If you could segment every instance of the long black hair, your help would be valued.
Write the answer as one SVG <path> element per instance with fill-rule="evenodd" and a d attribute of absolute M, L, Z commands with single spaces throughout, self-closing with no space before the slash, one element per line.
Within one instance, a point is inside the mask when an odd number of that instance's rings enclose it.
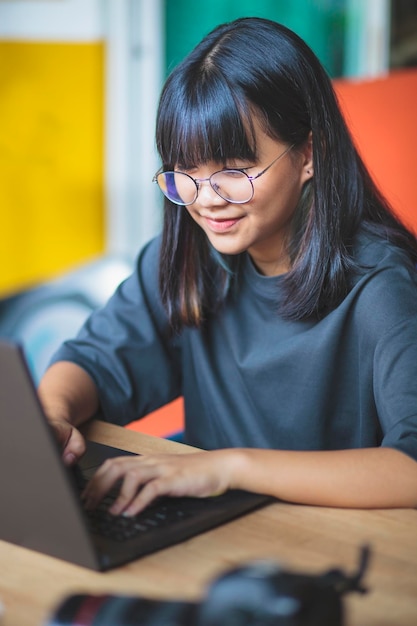
<path fill-rule="evenodd" d="M 157 118 L 156 141 L 164 169 L 172 169 L 176 165 L 191 167 L 210 161 L 223 162 L 236 158 L 256 159 L 256 142 L 251 121 L 255 114 L 268 135 L 285 143 L 302 146 L 312 132 L 314 175 L 305 185 L 293 219 L 290 251 L 291 269 L 283 278 L 284 298 L 280 301 L 279 314 L 289 319 L 301 319 L 319 315 L 338 304 L 349 290 L 349 271 L 353 266 L 352 241 L 360 226 L 406 249 L 413 261 L 417 262 L 417 246 L 414 236 L 399 222 L 373 182 L 354 145 L 338 105 L 330 79 L 312 50 L 294 33 L 278 23 L 262 18 L 242 18 L 216 28 L 176 67 L 168 78 L 161 95 Z M 236 275 L 241 256 L 226 257 L 214 252 L 205 234 L 184 208 L 165 200 L 163 236 L 160 263 L 160 287 L 162 299 L 174 330 L 180 330 L 184 325 L 199 326 L 218 305 Z"/>

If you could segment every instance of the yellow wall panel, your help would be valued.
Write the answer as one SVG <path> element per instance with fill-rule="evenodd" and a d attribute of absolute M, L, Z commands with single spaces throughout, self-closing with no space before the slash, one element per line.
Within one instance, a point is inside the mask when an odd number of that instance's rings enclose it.
<path fill-rule="evenodd" d="M 46 280 L 65 270 L 99 254 L 104 251 L 104 144 L 103 129 L 104 107 L 103 78 L 104 46 L 102 42 L 85 43 L 15 42 L 3 41 L 0 45 L 0 296 Z"/>

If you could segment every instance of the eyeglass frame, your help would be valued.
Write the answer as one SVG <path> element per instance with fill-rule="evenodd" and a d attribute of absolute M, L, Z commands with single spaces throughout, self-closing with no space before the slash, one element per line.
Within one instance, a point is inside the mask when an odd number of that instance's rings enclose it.
<path fill-rule="evenodd" d="M 210 186 L 217 195 L 231 204 L 244 204 L 252 200 L 255 192 L 253 181 L 259 178 L 271 168 L 274 164 L 288 153 L 296 144 L 291 144 L 266 167 L 262 171 L 255 175 L 251 176 L 243 170 L 247 168 L 228 168 L 214 172 L 208 178 L 197 179 L 186 173 L 175 170 L 158 170 L 153 177 L 152 182 L 156 183 L 163 194 L 169 201 L 178 206 L 188 206 L 194 203 L 198 197 L 200 184 L 204 182 L 209 182 Z M 245 175 L 251 184 L 252 190 L 252 194 L 247 200 L 241 201 L 234 201 L 228 198 L 224 198 L 213 186 L 211 182 L 212 177 L 223 172 L 238 172 Z M 196 189 L 196 194 L 194 199 L 190 202 L 176 202 L 168 198 L 160 186 L 157 179 L 161 174 L 168 174 L 168 173 L 185 175 L 194 182 Z"/>

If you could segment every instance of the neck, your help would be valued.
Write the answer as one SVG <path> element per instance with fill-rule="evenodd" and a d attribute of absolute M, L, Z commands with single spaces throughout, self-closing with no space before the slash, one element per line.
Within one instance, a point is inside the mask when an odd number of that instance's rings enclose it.
<path fill-rule="evenodd" d="M 290 261 L 288 255 L 283 255 L 280 258 L 272 260 L 256 258 L 250 254 L 251 259 L 258 272 L 265 276 L 278 276 L 287 273 L 290 269 Z"/>

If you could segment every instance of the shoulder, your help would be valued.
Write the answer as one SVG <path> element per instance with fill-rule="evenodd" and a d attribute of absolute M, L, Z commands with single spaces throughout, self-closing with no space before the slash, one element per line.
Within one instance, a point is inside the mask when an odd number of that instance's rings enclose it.
<path fill-rule="evenodd" d="M 162 303 L 160 288 L 159 272 L 160 264 L 160 254 L 162 242 L 162 235 L 158 235 L 149 241 L 141 250 L 138 256 L 137 263 L 137 280 L 142 297 L 155 322 L 162 325 L 166 331 L 166 327 L 168 323 L 166 311 Z"/>
<path fill-rule="evenodd" d="M 161 243 L 162 236 L 158 235 L 145 244 L 138 254 L 136 268 L 139 273 L 144 273 L 145 275 L 149 273 L 153 274 L 159 270 L 159 263 Z"/>
<path fill-rule="evenodd" d="M 137 307 L 152 306 L 161 311 L 161 306 L 159 298 L 158 280 L 159 264 L 160 236 L 154 238 L 144 245 L 137 256 L 132 272 L 119 286 L 107 304 L 107 309 L 113 309 L 117 311 L 122 307 L 126 309 L 129 307 L 133 310 Z"/>
<path fill-rule="evenodd" d="M 379 238 L 362 233 L 356 240 L 354 250 L 354 259 L 357 269 L 352 275 L 352 290 L 348 297 L 354 299 L 356 312 L 371 323 L 379 333 L 394 326 L 400 322 L 412 318 L 417 320 L 417 270 L 405 252 L 399 248 Z"/>
<path fill-rule="evenodd" d="M 404 250 L 384 239 L 362 231 L 356 237 L 353 247 L 353 254 L 354 260 L 360 269 L 360 273 L 365 273 L 368 271 L 373 271 L 377 268 L 384 269 L 384 268 L 403 267 L 408 271 L 415 275 L 416 269 Z"/>
<path fill-rule="evenodd" d="M 158 235 L 145 244 L 140 250 L 133 265 L 131 274 L 128 278 L 122 285 L 124 291 L 138 290 L 143 291 L 153 290 L 157 291 L 159 267 L 159 261 L 161 242 L 161 236 Z"/>

